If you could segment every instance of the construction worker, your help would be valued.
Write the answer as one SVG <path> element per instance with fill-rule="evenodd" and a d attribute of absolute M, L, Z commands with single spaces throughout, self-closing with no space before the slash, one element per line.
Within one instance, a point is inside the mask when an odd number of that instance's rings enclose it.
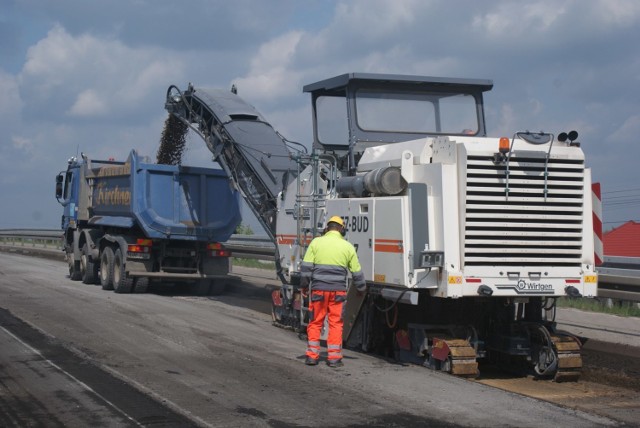
<path fill-rule="evenodd" d="M 348 272 L 352 273 L 353 283 L 359 292 L 365 291 L 366 287 L 365 280 L 354 246 L 344 239 L 345 227 L 342 218 L 338 216 L 332 216 L 328 221 L 325 234 L 312 240 L 305 254 L 301 267 L 301 285 L 304 290 L 311 285 L 309 297 L 310 319 L 307 327 L 308 345 L 305 364 L 310 365 L 317 365 L 320 357 L 320 340 L 322 327 L 327 316 L 329 327 L 327 341 L 327 364 L 331 367 L 342 367 L 342 346 L 343 324 L 342 314 L 343 304 L 346 299 Z"/>

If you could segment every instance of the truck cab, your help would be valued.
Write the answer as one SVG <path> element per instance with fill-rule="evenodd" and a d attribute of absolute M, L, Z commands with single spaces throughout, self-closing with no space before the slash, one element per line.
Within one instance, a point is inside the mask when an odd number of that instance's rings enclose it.
<path fill-rule="evenodd" d="M 75 228 L 77 224 L 77 217 L 79 170 L 80 166 L 76 158 L 71 158 L 68 162 L 68 166 L 67 170 L 59 173 L 56 177 L 56 199 L 63 207 L 63 212 L 61 222 L 61 229 L 66 230 L 69 228 Z"/>

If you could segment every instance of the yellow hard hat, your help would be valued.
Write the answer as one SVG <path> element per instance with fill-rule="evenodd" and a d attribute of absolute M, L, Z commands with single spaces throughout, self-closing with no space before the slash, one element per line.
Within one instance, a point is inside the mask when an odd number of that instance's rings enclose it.
<path fill-rule="evenodd" d="M 328 221 L 328 223 L 336 223 L 340 225 L 342 227 L 344 227 L 344 223 L 343 219 L 339 216 L 332 216 Z"/>

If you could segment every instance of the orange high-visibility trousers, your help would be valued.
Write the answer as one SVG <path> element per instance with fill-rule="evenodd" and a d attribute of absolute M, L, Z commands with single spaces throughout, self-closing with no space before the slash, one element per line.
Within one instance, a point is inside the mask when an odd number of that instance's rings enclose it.
<path fill-rule="evenodd" d="M 327 341 L 328 360 L 337 360 L 342 359 L 342 343 L 343 327 L 342 310 L 346 295 L 346 291 L 325 291 L 313 290 L 310 296 L 310 302 L 311 318 L 307 327 L 308 345 L 306 356 L 315 359 L 320 358 L 320 345 L 321 331 L 324 324 L 324 320 L 328 315 L 328 321 L 329 327 Z"/>

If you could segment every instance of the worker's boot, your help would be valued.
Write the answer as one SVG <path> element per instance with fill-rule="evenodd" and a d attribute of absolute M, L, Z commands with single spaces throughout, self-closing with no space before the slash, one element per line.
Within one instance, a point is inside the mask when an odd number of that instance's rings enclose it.
<path fill-rule="evenodd" d="M 339 359 L 333 359 L 327 360 L 327 365 L 332 368 L 336 368 L 341 367 L 344 365 L 341 358 Z"/>
<path fill-rule="evenodd" d="M 307 356 L 305 362 L 306 365 L 314 366 L 318 364 L 318 359 L 317 359 L 310 357 Z"/>

